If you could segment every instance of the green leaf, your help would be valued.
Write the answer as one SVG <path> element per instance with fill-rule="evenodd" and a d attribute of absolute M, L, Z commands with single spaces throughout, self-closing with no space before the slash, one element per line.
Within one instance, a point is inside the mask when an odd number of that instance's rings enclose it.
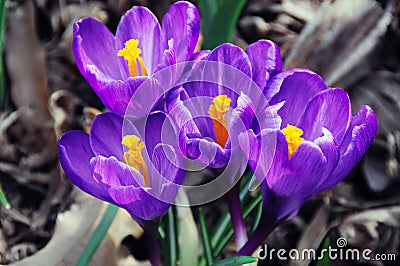
<path fill-rule="evenodd" d="M 76 263 L 77 266 L 84 266 L 89 264 L 93 256 L 100 245 L 106 234 L 116 215 L 119 209 L 116 205 L 109 204 L 99 223 L 94 231 Z"/>
<path fill-rule="evenodd" d="M 0 186 L 0 202 L 5 208 L 10 209 L 11 207 L 11 206 L 5 194 L 1 185 Z"/>
<path fill-rule="evenodd" d="M 0 53 L 1 57 L 0 62 L 0 109 L 4 109 L 6 93 L 5 82 L 5 77 L 3 61 L 3 57 L 4 35 L 5 31 L 6 11 L 6 0 L 1 0 L 0 3 Z"/>
<path fill-rule="evenodd" d="M 253 257 L 249 256 L 236 256 L 226 259 L 225 259 L 214 264 L 211 266 L 234 266 L 251 263 L 256 262 L 257 262 L 257 259 Z"/>
<path fill-rule="evenodd" d="M 253 224 L 250 230 L 250 234 L 254 234 L 253 233 L 256 229 L 261 218 L 262 212 L 262 204 L 259 204 L 258 207 L 257 213 Z"/>
<path fill-rule="evenodd" d="M 200 0 L 199 3 L 200 7 L 201 19 L 201 29 L 203 36 L 206 36 L 209 30 L 212 25 L 212 20 L 216 13 L 217 13 L 219 3 L 215 0 Z"/>
<path fill-rule="evenodd" d="M 177 235 L 176 228 L 176 219 L 174 209 L 173 205 L 169 210 L 167 214 L 166 241 L 167 245 L 163 247 L 166 249 L 165 264 L 166 265 L 172 266 L 176 266 L 176 264 L 178 256 Z"/>
<path fill-rule="evenodd" d="M 329 256 L 328 252 L 324 252 L 324 257 L 316 262 L 315 266 L 329 266 L 330 264 Z M 321 250 L 323 249 L 328 250 L 330 246 L 330 241 L 329 237 L 326 237 L 322 245 L 321 246 Z"/>
<path fill-rule="evenodd" d="M 239 17 L 244 6 L 245 6 L 246 0 L 225 0 L 221 1 L 216 12 L 215 11 L 215 0 L 214 4 L 208 3 L 213 0 L 208 1 L 204 0 L 202 5 L 200 2 L 200 8 L 203 4 L 202 17 L 206 15 L 205 21 L 203 24 L 204 29 L 203 33 L 204 41 L 203 45 L 203 49 L 212 49 L 223 43 L 230 42 Z M 212 16 L 212 19 L 209 18 Z"/>
<path fill-rule="evenodd" d="M 158 236 L 161 240 L 165 239 L 165 232 L 164 228 L 160 225 L 158 228 Z"/>
<path fill-rule="evenodd" d="M 209 265 L 213 264 L 213 254 L 212 250 L 209 236 L 206 223 L 205 217 L 202 208 L 199 208 L 199 217 L 201 233 L 202 238 L 203 242 L 203 246 L 207 265 Z"/>

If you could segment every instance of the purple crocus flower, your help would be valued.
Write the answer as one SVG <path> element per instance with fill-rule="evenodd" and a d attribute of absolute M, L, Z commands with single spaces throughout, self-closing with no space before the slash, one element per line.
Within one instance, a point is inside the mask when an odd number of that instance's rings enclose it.
<path fill-rule="evenodd" d="M 160 26 L 156 18 L 147 8 L 139 6 L 132 7 L 120 20 L 115 37 L 106 26 L 92 18 L 84 18 L 74 24 L 73 51 L 79 70 L 103 102 L 108 109 L 120 115 L 124 114 L 132 96 L 140 85 L 156 72 L 168 66 L 187 61 L 191 59 L 199 36 L 199 16 L 197 8 L 190 3 L 181 1 L 171 5 Z"/>
<path fill-rule="evenodd" d="M 251 129 L 239 137 L 241 146 L 248 153 L 249 163 L 255 174 L 262 181 L 263 203 L 263 214 L 257 229 L 244 247 L 237 254 L 251 254 L 275 227 L 296 215 L 304 201 L 317 194 L 330 188 L 342 180 L 360 160 L 375 137 L 377 126 L 377 121 L 373 110 L 368 106 L 364 106 L 353 116 L 348 95 L 343 89 L 329 88 L 317 74 L 305 69 L 293 69 L 281 73 L 272 78 L 264 93 L 271 99 L 270 104 L 285 102 L 278 113 L 283 119 L 279 130 L 262 129 L 257 135 Z M 264 151 L 270 147 L 271 139 L 276 139 L 276 149 L 272 160 L 269 153 Z"/>
<path fill-rule="evenodd" d="M 266 101 L 262 101 L 263 96 L 262 92 L 268 80 L 282 69 L 282 62 L 277 45 L 270 41 L 262 40 L 251 45 L 244 51 L 240 48 L 231 44 L 223 44 L 218 47 L 202 58 L 202 62 L 196 65 L 196 70 L 191 74 L 198 77 L 191 80 L 201 80 L 183 84 L 184 90 L 179 96 L 170 113 L 175 119 L 179 134 L 179 147 L 184 155 L 210 170 L 214 177 L 225 180 L 231 187 L 239 180 L 247 165 L 247 159 L 241 151 L 238 142 L 238 134 L 252 128 L 264 128 L 277 129 L 279 117 L 277 111 L 281 104 L 269 107 Z M 235 185 L 227 195 L 229 208 L 235 233 L 235 242 L 239 249 L 248 238 L 241 211 L 241 205 L 239 197 L 239 186 Z"/>
<path fill-rule="evenodd" d="M 135 220 L 145 228 L 158 223 L 161 216 L 165 214 L 174 200 L 179 186 L 183 180 L 185 172 L 176 166 L 182 164 L 174 148 L 169 145 L 161 143 L 161 138 L 153 129 L 160 128 L 165 121 L 165 115 L 156 113 L 149 116 L 146 126 L 149 130 L 144 134 L 140 133 L 133 123 L 109 112 L 97 115 L 91 127 L 90 134 L 80 131 L 70 131 L 61 136 L 59 143 L 59 154 L 61 164 L 68 178 L 78 187 L 89 194 L 102 200 L 126 209 Z"/>

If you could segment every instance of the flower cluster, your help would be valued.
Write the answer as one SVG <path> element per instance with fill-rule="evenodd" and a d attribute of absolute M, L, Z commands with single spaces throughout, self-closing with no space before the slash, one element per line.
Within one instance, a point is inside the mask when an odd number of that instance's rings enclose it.
<path fill-rule="evenodd" d="M 97 116 L 91 127 L 90 134 L 79 131 L 66 132 L 59 140 L 59 148 L 61 165 L 72 182 L 84 191 L 100 199 L 124 208 L 146 229 L 157 224 L 173 202 L 184 179 L 189 160 L 208 169 L 214 179 L 223 173 L 230 177 L 226 180 L 232 189 L 228 194 L 229 208 L 233 217 L 240 217 L 240 200 L 238 204 L 237 182 L 246 170 L 251 169 L 261 185 L 263 197 L 263 214 L 255 233 L 248 240 L 241 219 L 233 219 L 238 254 L 250 254 L 276 226 L 296 215 L 304 201 L 340 182 L 360 160 L 376 135 L 377 123 L 373 110 L 366 105 L 353 116 L 348 95 L 343 89 L 328 88 L 320 76 L 307 69 L 282 70 L 282 61 L 278 46 L 271 41 L 261 40 L 251 45 L 245 50 L 230 44 L 223 44 L 211 51 L 194 52 L 199 34 L 199 17 L 197 9 L 188 2 L 177 2 L 170 7 L 160 26 L 154 15 L 145 7 L 134 7 L 121 18 L 115 36 L 102 24 L 88 17 L 75 23 L 73 49 L 78 68 L 105 105 L 110 111 Z M 157 84 L 157 74 L 181 64 L 183 71 L 166 71 L 172 83 L 155 102 L 149 98 L 139 102 L 131 101 L 136 92 L 144 88 L 148 94 L 152 93 L 146 83 Z M 130 118 L 125 115 L 127 108 L 140 110 L 145 102 L 150 110 L 145 117 Z M 165 85 L 158 79 L 158 86 Z"/>

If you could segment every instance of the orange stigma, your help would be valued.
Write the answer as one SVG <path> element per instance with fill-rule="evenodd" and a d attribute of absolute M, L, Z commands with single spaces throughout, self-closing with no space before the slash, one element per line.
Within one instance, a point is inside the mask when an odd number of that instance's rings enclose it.
<path fill-rule="evenodd" d="M 214 103 L 210 105 L 208 112 L 210 116 L 210 117 L 213 121 L 215 134 L 216 136 L 216 141 L 221 147 L 225 147 L 226 143 L 228 139 L 228 134 L 226 120 L 226 114 L 225 114 L 229 109 L 231 101 L 231 99 L 226 95 L 219 95 L 214 98 L 213 102 Z"/>

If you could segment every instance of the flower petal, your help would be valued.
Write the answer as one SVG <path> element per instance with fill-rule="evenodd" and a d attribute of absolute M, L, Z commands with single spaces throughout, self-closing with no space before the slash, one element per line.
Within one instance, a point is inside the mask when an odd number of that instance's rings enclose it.
<path fill-rule="evenodd" d="M 249 97 L 242 92 L 237 101 L 237 107 L 232 110 L 229 117 L 228 123 L 227 123 L 230 130 L 230 136 L 232 131 L 232 133 L 237 135 L 241 132 L 243 132 L 251 128 L 254 120 L 255 114 L 255 107 L 253 103 Z"/>
<path fill-rule="evenodd" d="M 157 111 L 150 114 L 147 118 L 145 126 L 145 144 L 148 154 L 152 154 L 157 144 L 162 143 L 171 145 L 176 147 L 178 146 L 175 131 L 168 116 L 165 113 Z"/>
<path fill-rule="evenodd" d="M 132 186 L 115 186 L 108 189 L 109 193 L 118 206 L 126 209 L 133 217 L 137 217 L 141 219 L 147 220 L 151 220 L 154 218 L 159 217 L 163 215 L 169 210 L 170 204 L 161 201 L 155 198 L 150 194 L 149 189 L 139 188 Z"/>
<path fill-rule="evenodd" d="M 122 17 L 117 28 L 115 45 L 117 51 L 125 47 L 125 42 L 131 39 L 135 39 L 139 40 L 138 48 L 140 48 L 142 52 L 142 57 L 147 70 L 150 75 L 152 74 L 154 70 L 161 61 L 162 54 L 162 50 L 160 46 L 161 38 L 161 29 L 156 17 L 154 15 L 148 8 L 140 6 L 134 6 L 124 15 Z M 127 63 L 124 58 L 120 57 L 119 59 L 121 66 L 124 70 L 125 77 L 129 77 L 129 73 Z"/>
<path fill-rule="evenodd" d="M 166 14 L 164 15 L 162 23 L 162 30 L 163 34 L 162 38 L 162 42 L 164 49 L 168 49 L 168 43 L 172 38 L 175 50 L 178 51 L 177 56 L 177 62 L 183 62 L 187 61 L 191 58 L 197 43 L 200 31 L 200 17 L 197 8 L 191 3 L 182 1 L 172 4 Z"/>
<path fill-rule="evenodd" d="M 275 161 L 276 169 L 280 168 L 282 163 L 277 163 L 286 160 L 287 162 L 287 144 L 282 133 L 278 130 L 262 130 L 259 135 L 255 135 L 252 129 L 251 129 L 239 135 L 239 144 L 246 157 L 248 158 L 249 165 L 253 171 L 259 182 L 263 182 L 270 171 L 274 171 L 271 169 L 273 161 Z M 278 147 L 282 150 L 276 149 L 278 141 L 282 143 L 282 145 Z M 279 178 L 280 172 L 278 172 L 277 178 Z M 281 147 L 286 144 L 284 148 Z"/>
<path fill-rule="evenodd" d="M 264 91 L 267 99 L 271 99 L 270 106 L 284 101 L 285 105 L 278 112 L 282 119 L 282 127 L 286 127 L 287 124 L 296 125 L 304 110 L 308 101 L 316 94 L 328 88 L 320 76 L 306 69 L 291 69 L 276 75 L 271 80 Z"/>
<path fill-rule="evenodd" d="M 114 80 L 118 80 L 123 78 L 119 65 L 114 43 L 114 37 L 107 27 L 98 21 L 92 18 L 85 18 L 74 23 L 74 29 L 73 42 L 72 46 L 77 66 L 82 74 L 93 88 L 97 94 L 101 97 L 101 90 L 105 83 Z"/>
<path fill-rule="evenodd" d="M 108 194 L 93 178 L 89 166 L 89 162 L 94 155 L 91 149 L 89 141 L 89 135 L 82 131 L 69 131 L 61 136 L 58 143 L 59 156 L 61 165 L 65 172 L 67 177 L 77 186 L 82 190 L 91 195 L 105 201 L 112 202 L 112 201 Z"/>
<path fill-rule="evenodd" d="M 129 78 L 125 81 L 121 81 L 121 80 L 108 83 L 104 88 L 102 94 L 101 99 L 106 107 L 113 112 L 117 114 L 122 116 L 126 114 L 131 115 L 145 116 L 144 110 L 151 111 L 151 106 L 147 105 L 154 103 L 153 98 L 150 97 L 155 97 L 153 93 L 149 93 L 145 94 L 142 90 L 147 90 L 147 87 L 150 87 L 149 82 L 150 78 L 142 76 L 139 77 Z M 147 100 L 141 99 L 142 101 L 133 100 L 134 94 L 137 98 L 140 96 L 146 96 Z M 137 89 L 143 85 L 143 87 L 139 90 Z"/>
<path fill-rule="evenodd" d="M 375 114 L 369 106 L 363 106 L 357 114 L 353 117 L 351 125 L 346 133 L 346 135 L 340 150 L 341 154 L 339 163 L 331 175 L 329 179 L 324 182 L 318 190 L 321 192 L 330 188 L 335 185 L 348 175 L 351 169 L 355 167 L 365 153 L 375 137 L 377 129 L 377 122 Z"/>
<path fill-rule="evenodd" d="M 150 177 L 150 182 L 152 189 L 151 194 L 160 200 L 168 203 L 173 204 L 174 202 L 179 188 L 182 183 L 186 173 L 183 169 L 187 168 L 185 167 L 185 159 L 181 156 L 179 156 L 179 150 L 172 148 L 172 146 L 159 143 L 155 148 L 152 154 L 152 162 L 154 167 L 152 167 L 149 175 Z"/>
<path fill-rule="evenodd" d="M 203 165 L 207 166 L 211 168 L 221 168 L 225 166 L 229 162 L 230 154 L 230 149 L 224 149 L 218 144 L 212 140 L 204 138 L 192 138 L 187 140 L 186 153 L 185 155 L 190 159 L 195 160 Z"/>
<path fill-rule="evenodd" d="M 123 145 L 121 144 L 123 135 L 128 133 L 137 135 L 137 131 L 131 123 L 130 121 L 126 120 L 125 121 L 120 117 L 110 112 L 105 112 L 107 113 L 100 114 L 96 116 L 92 124 L 90 134 L 90 144 L 93 151 L 94 155 L 101 155 L 105 157 L 115 156 L 119 161 L 123 162 Z"/>
<path fill-rule="evenodd" d="M 271 41 L 267 40 L 260 40 L 252 44 L 247 47 L 246 52 L 251 62 L 252 67 L 253 79 L 257 84 L 262 91 L 266 85 L 268 80 L 273 76 L 278 73 L 282 71 L 282 59 L 280 53 L 279 48 L 276 44 Z"/>
<path fill-rule="evenodd" d="M 345 91 L 341 89 L 329 89 L 318 94 L 311 99 L 307 105 L 305 110 L 299 121 L 298 126 L 304 131 L 303 138 L 312 141 L 322 135 L 322 128 L 326 128 L 332 133 L 335 138 L 336 142 L 340 145 L 343 139 L 345 133 L 351 122 L 351 109 L 349 97 Z"/>
<path fill-rule="evenodd" d="M 137 170 L 119 161 L 114 157 L 107 158 L 102 156 L 96 156 L 91 159 L 90 164 L 90 168 L 93 174 L 94 179 L 103 186 L 106 191 L 109 187 L 118 186 L 127 186 L 132 185 L 138 187 L 143 186 L 144 188 L 145 185 L 143 177 Z"/>
<path fill-rule="evenodd" d="M 323 135 L 315 140 L 314 143 L 318 145 L 324 155 L 326 159 L 326 169 L 323 174 L 322 170 L 321 172 L 319 184 L 319 185 L 325 182 L 327 178 L 329 178 L 332 172 L 336 167 L 339 161 L 340 155 L 340 151 L 339 147 L 334 138 L 334 137 L 330 131 L 324 128 L 322 129 Z M 315 194 L 319 193 L 320 192 L 315 192 Z"/>
<path fill-rule="evenodd" d="M 324 176 L 327 171 L 327 161 L 325 156 L 317 144 L 304 140 L 297 148 L 292 157 L 286 162 L 287 158 L 280 157 L 281 161 L 276 165 L 275 160 L 272 169 L 275 171 L 269 173 L 267 177 L 268 185 L 273 192 L 280 197 L 291 197 L 293 200 L 297 198 L 304 200 L 315 194 L 315 187 L 319 184 L 321 175 Z M 284 169 L 280 176 L 278 175 L 279 169 L 275 168 L 280 165 Z"/>

